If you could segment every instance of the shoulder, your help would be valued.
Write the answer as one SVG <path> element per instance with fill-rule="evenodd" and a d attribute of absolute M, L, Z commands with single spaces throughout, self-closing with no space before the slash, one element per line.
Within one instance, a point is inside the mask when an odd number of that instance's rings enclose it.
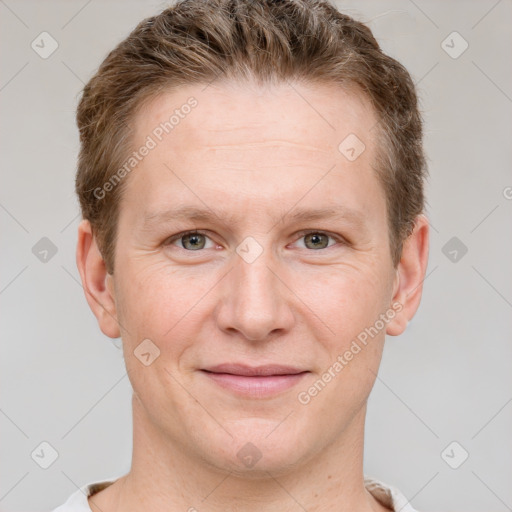
<path fill-rule="evenodd" d="M 88 497 L 92 496 L 112 484 L 116 480 L 106 480 L 104 481 L 93 482 L 83 486 L 73 493 L 64 504 L 52 510 L 52 512 L 91 512 L 88 502 Z"/>
<path fill-rule="evenodd" d="M 392 510 L 398 512 L 418 512 L 412 506 L 407 498 L 396 488 L 386 484 L 379 480 L 365 476 L 364 482 L 367 490 L 382 504 Z"/>

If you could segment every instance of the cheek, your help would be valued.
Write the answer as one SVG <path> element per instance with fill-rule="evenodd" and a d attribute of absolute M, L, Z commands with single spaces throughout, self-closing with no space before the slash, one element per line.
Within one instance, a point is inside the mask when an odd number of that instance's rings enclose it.
<path fill-rule="evenodd" d="M 316 388 L 311 390 L 313 394 L 323 388 L 323 384 L 327 382 L 321 398 L 314 400 L 317 408 L 328 403 L 333 407 L 332 411 L 338 411 L 344 417 L 342 411 L 355 411 L 365 400 L 372 388 L 381 360 L 385 336 L 385 324 L 380 319 L 380 315 L 388 310 L 388 292 L 389 286 L 382 269 L 368 268 L 359 271 L 339 272 L 331 275 L 329 279 L 316 289 L 314 297 L 316 302 L 309 307 L 317 312 L 334 333 L 321 338 L 326 357 L 323 361 L 322 372 L 319 377 L 324 382 L 316 384 Z"/>
<path fill-rule="evenodd" d="M 308 287 L 307 304 L 327 324 L 334 333 L 333 338 L 346 341 L 357 335 L 360 330 L 373 324 L 378 317 L 388 306 L 389 284 L 382 269 L 376 269 L 370 266 L 356 268 L 340 268 L 332 270 L 316 279 L 311 280 L 312 284 Z"/>
<path fill-rule="evenodd" d="M 377 279 L 378 273 L 365 272 L 363 276 L 357 273 L 331 276 L 328 287 L 324 286 L 318 289 L 314 296 L 316 303 L 310 305 L 311 309 L 318 313 L 333 332 L 318 338 L 325 350 L 320 373 L 299 391 L 303 393 L 298 397 L 301 404 L 307 403 L 308 413 L 323 415 L 328 410 L 333 429 L 346 422 L 348 417 L 356 414 L 367 398 L 373 386 L 381 359 L 385 336 L 385 327 L 379 316 L 387 310 L 386 296 L 388 284 L 383 278 Z"/>
<path fill-rule="evenodd" d="M 184 348 L 179 346 L 179 340 L 183 338 L 181 334 L 200 325 L 200 320 L 197 316 L 204 307 L 203 297 L 214 287 L 216 280 L 214 272 L 196 272 L 173 268 L 166 261 L 158 260 L 150 264 L 138 265 L 136 258 L 126 268 L 121 285 L 121 292 L 118 303 L 120 307 L 119 318 L 125 328 L 126 335 L 122 337 L 129 345 L 134 346 L 146 338 L 154 340 L 161 350 L 178 352 Z"/>

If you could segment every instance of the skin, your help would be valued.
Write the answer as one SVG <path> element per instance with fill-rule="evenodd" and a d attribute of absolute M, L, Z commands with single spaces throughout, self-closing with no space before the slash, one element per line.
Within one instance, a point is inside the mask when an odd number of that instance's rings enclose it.
<path fill-rule="evenodd" d="M 224 83 L 183 88 L 154 98 L 134 119 L 136 149 L 156 127 L 193 95 L 199 103 L 129 174 L 121 203 L 113 276 L 107 273 L 88 220 L 81 221 L 78 232 L 77 261 L 86 297 L 103 333 L 111 338 L 122 337 L 126 366 L 133 389 L 133 458 L 130 472 L 88 500 L 93 511 L 135 510 L 170 511 L 259 511 L 387 511 L 363 486 L 363 440 L 367 399 L 376 378 L 386 335 L 401 335 L 419 306 L 428 257 L 429 221 L 420 214 L 396 269 L 391 261 L 384 192 L 371 165 L 376 152 L 373 138 L 376 116 L 364 96 L 329 85 L 282 84 L 265 87 Z M 267 398 L 240 397 L 214 383 L 199 369 L 226 362 L 240 362 L 253 366 L 272 363 L 291 365 L 309 371 L 295 387 Z M 298 402 L 298 392 L 308 390 L 365 329 L 374 324 L 397 301 L 402 308 L 307 405 Z M 187 204 L 221 213 L 207 221 L 161 221 L 144 225 L 145 214 Z M 346 207 L 360 213 L 360 226 L 345 219 L 293 220 L 291 215 L 301 208 L 317 209 Z M 337 148 L 349 133 L 356 134 L 367 147 L 355 161 L 349 161 Z M 161 352 L 148 367 L 133 354 L 143 339 L 150 339 Z M 263 252 L 250 264 L 235 251 L 246 237 L 254 237 Z M 250 441 L 262 456 L 252 468 L 241 463 L 236 453 Z M 182 237 L 169 242 L 171 236 L 195 228 L 207 232 L 198 238 L 199 250 Z M 304 230 L 322 234 L 318 247 L 305 237 Z"/>

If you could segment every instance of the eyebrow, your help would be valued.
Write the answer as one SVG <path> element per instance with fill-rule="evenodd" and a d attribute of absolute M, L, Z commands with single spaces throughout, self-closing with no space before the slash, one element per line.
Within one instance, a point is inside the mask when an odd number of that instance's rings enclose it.
<path fill-rule="evenodd" d="M 174 209 L 164 211 L 146 212 L 143 219 L 143 230 L 150 230 L 155 225 L 176 221 L 215 222 L 220 220 L 223 224 L 230 225 L 236 225 L 240 218 L 224 210 L 215 212 L 211 209 L 185 205 Z M 360 212 L 340 205 L 335 208 L 313 208 L 293 209 L 289 212 L 279 216 L 274 225 L 286 219 L 297 222 L 304 221 L 317 221 L 326 219 L 339 220 L 346 220 L 360 230 L 366 230 L 365 216 Z"/>

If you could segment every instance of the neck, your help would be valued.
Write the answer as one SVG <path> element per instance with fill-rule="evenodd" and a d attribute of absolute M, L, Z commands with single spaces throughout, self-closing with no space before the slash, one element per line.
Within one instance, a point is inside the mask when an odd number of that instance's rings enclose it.
<path fill-rule="evenodd" d="M 152 425 L 135 395 L 133 401 L 133 431 L 134 447 L 130 472 L 103 491 L 88 500 L 93 512 L 113 512 L 119 510 L 130 512 L 144 509 L 156 512 L 184 511 L 195 512 L 209 511 L 216 512 L 234 509 L 254 512 L 264 510 L 270 512 L 290 512 L 302 509 L 311 512 L 324 510 L 374 512 L 388 510 L 378 503 L 364 487 L 363 472 L 363 448 L 366 405 L 361 408 L 337 441 L 301 465 L 280 473 L 267 471 L 260 472 L 259 476 L 249 475 L 237 475 L 212 466 L 184 451 L 178 444 L 167 438 Z"/>

